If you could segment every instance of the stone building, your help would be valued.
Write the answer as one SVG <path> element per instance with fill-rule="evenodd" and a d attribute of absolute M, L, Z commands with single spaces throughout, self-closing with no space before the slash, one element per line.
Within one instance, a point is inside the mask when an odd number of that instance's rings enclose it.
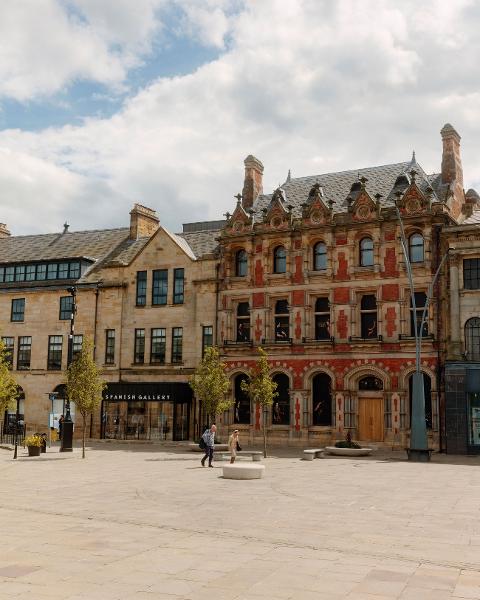
<path fill-rule="evenodd" d="M 197 413 L 187 381 L 201 357 L 204 346 L 213 343 L 213 329 L 215 322 L 215 296 L 216 262 L 214 257 L 215 237 L 223 222 L 185 225 L 184 232 L 176 235 L 161 227 L 155 211 L 136 204 L 130 214 L 130 227 L 110 230 L 70 232 L 66 224 L 62 233 L 13 237 L 3 224 L 0 229 L 0 334 L 10 352 L 13 371 L 21 389 L 20 413 L 30 429 L 42 431 L 64 412 L 64 386 L 73 298 L 69 290 L 76 289 L 75 334 L 73 338 L 73 354 L 80 348 L 85 335 L 94 341 L 96 359 L 108 384 L 100 413 L 91 421 L 89 434 L 94 436 L 128 438 L 186 439 L 193 436 Z M 6 415 L 4 425 L 7 430 L 13 416 Z"/>
<path fill-rule="evenodd" d="M 445 404 L 446 436 L 446 452 L 459 454 L 480 452 L 480 212 L 478 205 L 480 198 L 475 190 L 470 189 L 466 194 L 465 219 L 462 224 L 446 227 L 442 233 L 442 239 L 445 250 L 449 249 L 449 273 L 445 284 L 448 289 L 449 306 L 448 317 L 446 321 Z"/>
<path fill-rule="evenodd" d="M 413 314 L 395 204 L 402 213 L 416 287 L 416 310 L 419 317 L 425 305 L 428 288 L 442 253 L 440 236 L 442 228 L 458 223 L 466 217 L 459 135 L 449 123 L 441 131 L 443 147 L 440 174 L 427 174 L 413 155 L 411 159 L 401 163 L 298 178 L 287 177 L 286 182 L 271 194 L 262 193 L 263 164 L 251 155 L 245 161 L 244 191 L 220 236 L 221 287 L 220 338 L 231 375 L 234 406 L 226 420 L 252 439 L 261 434 L 262 418 L 266 418 L 270 437 L 285 443 L 326 444 L 350 431 L 357 440 L 403 446 L 408 444 L 410 423 L 411 377 L 415 367 L 415 351 Z M 423 332 L 422 370 L 424 374 L 427 424 L 431 446 L 442 447 L 443 406 L 440 392 L 442 353 L 444 335 L 442 287 L 436 288 Z M 278 385 L 279 397 L 265 416 L 242 393 L 240 384 L 254 361 L 258 344 L 269 352 L 272 375 Z"/>
<path fill-rule="evenodd" d="M 64 386 L 72 297 L 68 289 L 74 287 L 77 306 L 72 352 L 77 352 L 85 336 L 93 338 L 96 359 L 108 384 L 100 410 L 89 425 L 89 435 L 105 438 L 179 440 L 196 438 L 205 422 L 187 383 L 207 345 L 219 344 L 230 375 L 233 408 L 220 417 L 220 435 L 235 425 L 251 443 L 261 434 L 262 419 L 266 419 L 270 438 L 284 444 L 327 444 L 348 432 L 361 441 L 404 447 L 409 441 L 412 372 L 416 369 L 413 312 L 395 205 L 402 215 L 416 287 L 416 313 L 421 316 L 433 274 L 447 248 L 454 257 L 435 289 L 422 333 L 422 371 L 424 375 L 427 424 L 432 447 L 462 452 L 476 447 L 477 379 L 480 369 L 480 323 L 476 286 L 480 248 L 477 240 L 478 196 L 472 189 L 464 195 L 459 133 L 448 123 L 441 130 L 443 148 L 440 173 L 427 174 L 415 157 L 399 163 L 298 178 L 289 175 L 283 185 L 270 194 L 263 193 L 263 164 L 253 156 L 246 157 L 243 192 L 225 221 L 184 224 L 182 233 L 172 234 L 161 226 L 155 211 L 136 204 L 130 214 L 130 226 L 118 229 L 63 233 L 14 237 L 0 225 L 0 333 L 12 356 L 12 366 L 23 394 L 19 409 L 31 429 L 41 430 L 64 410 Z M 240 384 L 257 358 L 257 346 L 266 348 L 279 395 L 265 416 L 242 392 Z M 447 380 L 446 408 L 443 387 L 444 366 Z M 6 415 L 5 428 L 13 417 Z"/>

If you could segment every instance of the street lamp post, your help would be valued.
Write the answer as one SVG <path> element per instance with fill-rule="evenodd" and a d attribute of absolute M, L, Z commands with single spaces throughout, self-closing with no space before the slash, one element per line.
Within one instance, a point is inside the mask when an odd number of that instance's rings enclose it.
<path fill-rule="evenodd" d="M 17 394 L 16 403 L 15 428 L 14 433 L 14 454 L 13 458 L 17 460 L 18 452 L 18 432 L 19 412 L 19 408 L 20 398 Z"/>
<path fill-rule="evenodd" d="M 430 460 L 431 451 L 428 447 L 428 439 L 426 423 L 424 387 L 423 375 L 421 371 L 421 350 L 424 327 L 427 321 L 428 310 L 436 281 L 444 264 L 448 257 L 448 251 L 442 258 L 429 287 L 421 318 L 418 325 L 413 275 L 403 223 L 399 209 L 398 202 L 402 194 L 398 191 L 395 209 L 400 226 L 402 250 L 404 255 L 410 290 L 415 338 L 415 371 L 412 377 L 412 402 L 410 446 L 407 450 L 409 460 L 415 462 L 426 462 Z"/>
<path fill-rule="evenodd" d="M 67 395 L 65 406 L 66 411 L 62 429 L 62 435 L 60 452 L 73 452 L 73 422 L 71 418 L 70 405 L 70 401 Z M 77 308 L 76 305 L 76 287 L 70 287 L 66 289 L 72 297 L 72 306 L 70 320 L 70 331 L 68 339 L 67 360 L 67 368 L 72 363 L 73 357 L 73 347 L 75 327 L 75 316 Z"/>

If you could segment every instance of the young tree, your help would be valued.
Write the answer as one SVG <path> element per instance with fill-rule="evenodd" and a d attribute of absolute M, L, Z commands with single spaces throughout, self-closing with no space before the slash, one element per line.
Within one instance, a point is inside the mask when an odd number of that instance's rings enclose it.
<path fill-rule="evenodd" d="M 76 410 L 82 415 L 83 423 L 82 458 L 85 458 L 85 449 L 87 418 L 90 415 L 97 409 L 101 401 L 102 393 L 106 386 L 105 382 L 100 379 L 100 372 L 93 358 L 93 345 L 90 339 L 86 338 L 79 353 L 70 365 L 67 371 L 66 392 L 69 401 L 75 403 Z"/>
<path fill-rule="evenodd" d="M 2 340 L 0 338 L 0 415 L 3 415 L 7 409 L 11 409 L 15 408 L 15 402 L 19 394 L 18 390 L 18 386 L 11 372 L 11 364 L 9 355 Z"/>
<path fill-rule="evenodd" d="M 219 414 L 230 408 L 233 402 L 231 399 L 227 398 L 227 393 L 229 389 L 229 379 L 226 374 L 226 364 L 220 360 L 220 355 L 217 347 L 208 347 L 200 364 L 197 368 L 189 383 L 195 395 L 199 400 L 203 406 L 209 419 L 214 419 Z"/>
<path fill-rule="evenodd" d="M 241 388 L 250 398 L 254 405 L 257 401 L 262 407 L 262 414 L 263 412 L 262 424 L 264 443 L 264 457 L 267 458 L 267 430 L 266 415 L 268 407 L 272 406 L 274 399 L 279 395 L 276 391 L 277 383 L 272 380 L 269 373 L 269 366 L 266 352 L 260 347 L 258 348 L 259 356 L 257 363 L 251 370 L 249 374 L 249 380 L 241 382 Z"/>

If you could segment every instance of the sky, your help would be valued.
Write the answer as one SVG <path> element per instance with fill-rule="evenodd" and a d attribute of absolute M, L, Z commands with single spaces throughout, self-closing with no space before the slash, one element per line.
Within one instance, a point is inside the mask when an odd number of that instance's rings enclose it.
<path fill-rule="evenodd" d="M 244 158 L 251 153 L 265 164 L 264 191 L 268 193 L 285 181 L 289 169 L 297 177 L 410 160 L 414 149 L 417 160 L 428 173 L 439 172 L 441 160 L 440 128 L 449 121 L 461 135 L 465 186 L 480 189 L 480 35 L 480 3 L 473 0 L 244 0 L 17 0 L 0 4 L 0 218 L 14 235 L 61 231 L 66 220 L 73 231 L 128 226 L 130 209 L 136 202 L 155 209 L 163 226 L 178 232 L 184 222 L 220 219 L 235 206 L 234 196 L 243 188 Z"/>

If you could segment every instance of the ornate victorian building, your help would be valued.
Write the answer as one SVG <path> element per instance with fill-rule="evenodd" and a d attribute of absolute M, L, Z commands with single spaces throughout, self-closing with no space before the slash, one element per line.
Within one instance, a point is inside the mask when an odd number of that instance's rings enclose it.
<path fill-rule="evenodd" d="M 221 274 L 219 336 L 232 378 L 232 393 L 236 403 L 227 419 L 253 438 L 260 433 L 262 418 L 266 418 L 271 437 L 290 443 L 307 441 L 322 445 L 344 436 L 347 429 L 359 440 L 404 446 L 408 443 L 411 399 L 411 376 L 414 370 L 415 352 L 413 313 L 395 206 L 401 210 L 416 287 L 416 309 L 421 317 L 430 282 L 442 256 L 440 230 L 466 217 L 459 135 L 448 123 L 442 128 L 443 153 L 440 173 L 428 175 L 414 157 L 406 162 L 300 178 L 289 177 L 272 195 L 262 193 L 263 164 L 253 156 L 246 157 L 244 191 L 220 236 Z M 444 336 L 444 298 L 440 287 L 434 291 L 423 333 L 422 370 L 424 374 L 427 424 L 432 446 L 441 447 L 444 424 L 440 374 Z M 265 415 L 242 394 L 240 383 L 254 361 L 259 344 L 269 352 L 272 375 L 278 385 L 278 396 L 271 410 Z"/>
<path fill-rule="evenodd" d="M 96 359 L 108 384 L 101 409 L 91 423 L 89 434 L 107 438 L 176 440 L 194 439 L 205 422 L 187 383 L 208 344 L 220 345 L 231 379 L 232 409 L 219 419 L 221 437 L 234 424 L 251 443 L 260 434 L 263 418 L 276 442 L 323 445 L 344 436 L 347 429 L 358 440 L 403 447 L 408 444 L 411 406 L 411 377 L 415 367 L 414 319 L 396 209 L 402 214 L 416 289 L 416 312 L 421 316 L 434 273 L 445 250 L 454 255 L 435 289 L 422 332 L 422 369 L 424 376 L 427 424 L 432 446 L 455 452 L 480 447 L 480 347 L 480 315 L 477 309 L 480 284 L 480 248 L 477 240 L 479 196 L 472 190 L 464 194 L 459 135 L 450 124 L 441 130 L 443 148 L 440 174 L 427 174 L 415 158 L 400 163 L 299 178 L 290 177 L 271 194 L 263 194 L 263 164 L 253 156 L 246 157 L 243 193 L 226 221 L 185 224 L 182 233 L 174 235 L 161 226 L 155 211 L 136 204 L 130 214 L 130 228 L 90 231 L 14 237 L 0 226 L 0 333 L 10 353 L 12 368 L 23 393 L 19 411 L 36 431 L 63 412 L 65 373 L 72 307 L 71 287 L 76 289 L 77 311 L 71 353 L 78 352 L 85 335 L 93 338 Z M 279 394 L 266 415 L 242 393 L 241 384 L 256 359 L 258 345 L 266 349 Z M 445 360 L 447 372 L 446 406 L 443 377 Z M 13 415 L 6 415 L 4 426 L 8 428 Z"/>

